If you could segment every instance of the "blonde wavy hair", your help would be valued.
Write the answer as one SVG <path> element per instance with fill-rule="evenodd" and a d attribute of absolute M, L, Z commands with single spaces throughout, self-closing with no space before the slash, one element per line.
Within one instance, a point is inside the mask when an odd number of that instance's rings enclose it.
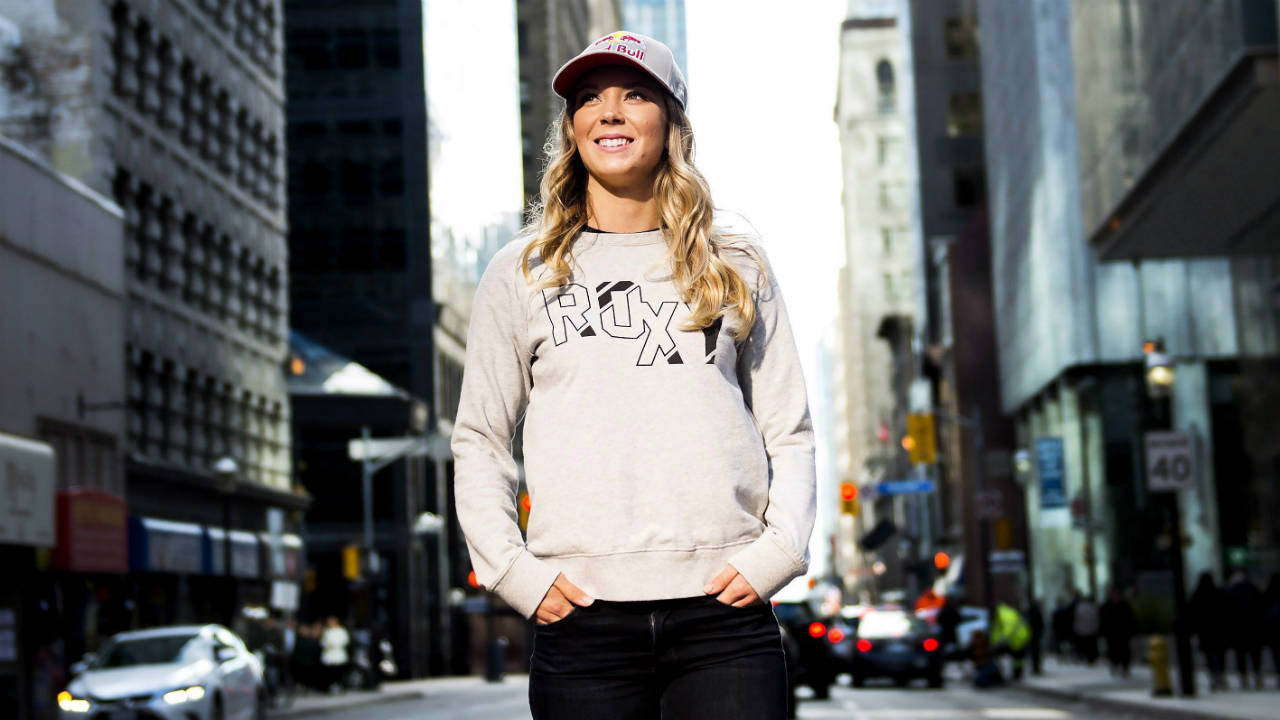
<path fill-rule="evenodd" d="M 754 248 L 737 236 L 725 232 L 713 224 L 713 206 L 707 182 L 693 164 L 694 139 L 690 121 L 674 98 L 662 94 L 667 117 L 666 147 L 654 178 L 654 194 L 658 203 L 660 227 L 666 240 L 672 280 L 682 300 L 691 308 L 691 315 L 683 329 L 695 331 L 711 326 L 729 307 L 736 310 L 742 322 L 733 330 L 736 340 L 744 340 L 755 323 L 756 310 L 751 289 L 727 256 L 736 252 L 750 259 L 758 269 L 760 285 L 768 284 L 764 264 Z M 523 234 L 533 239 L 524 249 L 520 264 L 527 282 L 533 283 L 530 261 L 536 252 L 547 271 L 537 284 L 537 288 L 562 287 L 571 276 L 572 245 L 579 233 L 587 227 L 587 172 L 576 146 L 571 111 L 567 106 L 558 123 L 550 130 L 545 148 L 545 167 L 540 186 L 540 202 L 533 206 Z"/>

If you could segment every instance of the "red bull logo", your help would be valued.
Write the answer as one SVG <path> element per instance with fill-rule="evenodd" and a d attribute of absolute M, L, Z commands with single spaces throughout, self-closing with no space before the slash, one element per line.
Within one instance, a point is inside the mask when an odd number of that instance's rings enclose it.
<path fill-rule="evenodd" d="M 593 43 L 593 49 L 599 49 L 603 46 L 603 51 L 619 52 L 639 60 L 643 60 L 646 48 L 645 43 L 640 38 L 626 32 L 618 31 L 605 36 Z"/>

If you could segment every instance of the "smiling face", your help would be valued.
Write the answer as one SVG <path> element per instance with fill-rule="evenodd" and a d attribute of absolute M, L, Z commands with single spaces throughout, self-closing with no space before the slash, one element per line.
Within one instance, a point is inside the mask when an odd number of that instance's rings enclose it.
<path fill-rule="evenodd" d="M 584 75 L 574 91 L 571 102 L 573 129 L 579 154 L 592 180 L 614 191 L 650 189 L 665 148 L 667 117 L 661 89 L 642 71 L 622 66 L 609 66 L 594 70 Z"/>

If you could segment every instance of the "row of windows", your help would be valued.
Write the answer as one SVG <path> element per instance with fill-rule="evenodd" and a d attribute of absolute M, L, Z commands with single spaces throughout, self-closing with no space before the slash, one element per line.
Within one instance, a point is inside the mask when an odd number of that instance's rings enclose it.
<path fill-rule="evenodd" d="M 115 439 L 110 435 L 98 432 L 76 425 L 55 421 L 41 419 L 38 430 L 40 438 L 53 448 L 55 455 L 56 486 L 58 490 L 79 487 L 98 489 L 120 496 L 124 496 L 124 486 Z"/>
<path fill-rule="evenodd" d="M 234 42 L 249 58 L 269 75 L 275 76 L 278 71 L 273 60 L 278 50 L 276 38 L 279 13 L 277 0 L 198 0 L 199 7 L 225 32 L 233 36 Z"/>
<path fill-rule="evenodd" d="M 394 227 L 378 230 L 367 227 L 347 227 L 338 229 L 314 228 L 297 228 L 290 233 L 290 269 L 295 272 L 352 272 L 399 271 L 407 268 L 405 228 Z"/>
<path fill-rule="evenodd" d="M 273 208 L 279 207 L 279 141 L 260 119 L 253 118 L 224 88 L 216 86 L 212 77 L 198 69 L 190 58 L 185 58 L 171 40 L 156 33 L 146 21 L 135 16 L 121 3 L 113 14 L 112 52 L 114 63 L 113 87 L 117 96 L 177 138 L 193 153 L 201 157 L 242 190 Z"/>
<path fill-rule="evenodd" d="M 126 213 L 126 268 L 133 278 L 179 299 L 188 306 L 201 311 L 264 341 L 279 342 L 285 335 L 285 319 L 282 310 L 282 268 L 267 267 L 264 259 L 256 256 L 246 247 L 238 247 L 228 234 L 201 219 L 146 183 L 137 182 L 124 170 L 117 174 L 114 190 L 116 201 Z"/>
<path fill-rule="evenodd" d="M 287 45 L 287 61 L 289 74 L 301 71 L 344 70 L 361 70 L 373 67 L 387 69 L 398 69 L 400 65 L 400 45 L 398 29 L 391 27 L 364 28 L 360 27 L 342 27 L 338 28 L 314 28 L 300 29 L 290 32 Z"/>
<path fill-rule="evenodd" d="M 159 358 L 148 352 L 130 353 L 127 432 L 131 449 L 135 452 L 197 468 L 210 468 L 222 456 L 231 456 L 239 461 L 247 479 L 267 485 L 287 486 L 287 430 L 282 403 L 190 369 L 183 369 L 170 359 Z"/>

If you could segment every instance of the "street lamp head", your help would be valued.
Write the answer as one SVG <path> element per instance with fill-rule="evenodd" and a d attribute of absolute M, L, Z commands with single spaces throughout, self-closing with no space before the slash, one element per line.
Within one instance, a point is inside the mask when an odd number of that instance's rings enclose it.
<path fill-rule="evenodd" d="M 1176 375 L 1174 365 L 1170 357 L 1161 351 L 1154 351 L 1146 354 L 1145 363 L 1145 376 L 1148 394 L 1151 398 L 1155 399 L 1167 397 L 1171 394 Z"/>
<path fill-rule="evenodd" d="M 236 476 L 239 472 L 239 466 L 236 460 L 229 456 L 223 456 L 216 461 L 213 466 L 213 471 L 220 476 Z"/>
<path fill-rule="evenodd" d="M 240 474 L 240 467 L 237 461 L 229 456 L 223 456 L 214 463 L 213 468 L 217 483 L 217 489 L 224 493 L 234 493 Z"/>

